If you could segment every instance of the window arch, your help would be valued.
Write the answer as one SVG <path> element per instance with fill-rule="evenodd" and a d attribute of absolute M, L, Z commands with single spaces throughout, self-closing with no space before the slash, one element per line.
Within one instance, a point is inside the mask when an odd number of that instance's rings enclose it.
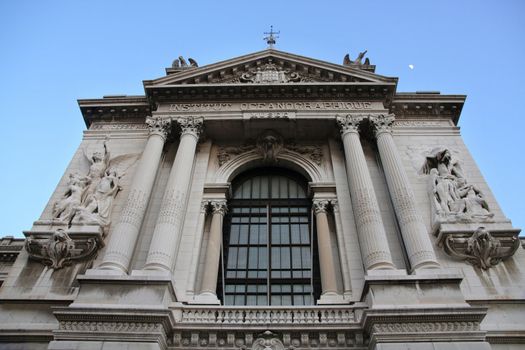
<path fill-rule="evenodd" d="M 258 168 L 239 175 L 232 183 L 233 195 L 228 205 L 229 211 L 224 221 L 223 256 L 218 282 L 217 295 L 221 298 L 224 305 L 312 305 L 320 294 L 320 284 L 316 242 L 311 213 L 311 201 L 307 196 L 307 181 L 301 176 L 288 170 L 277 168 Z"/>

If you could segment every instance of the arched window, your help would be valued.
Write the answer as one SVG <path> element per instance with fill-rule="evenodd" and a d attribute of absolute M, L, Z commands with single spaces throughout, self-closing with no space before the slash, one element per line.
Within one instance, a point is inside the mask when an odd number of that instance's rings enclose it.
<path fill-rule="evenodd" d="M 218 280 L 217 294 L 222 300 L 224 305 L 312 305 L 319 296 L 320 290 L 315 234 L 312 229 L 311 201 L 307 197 L 307 181 L 296 173 L 277 168 L 265 168 L 252 170 L 237 177 L 233 183 L 233 196 L 228 205 L 229 211 L 224 222 L 223 260 Z"/>

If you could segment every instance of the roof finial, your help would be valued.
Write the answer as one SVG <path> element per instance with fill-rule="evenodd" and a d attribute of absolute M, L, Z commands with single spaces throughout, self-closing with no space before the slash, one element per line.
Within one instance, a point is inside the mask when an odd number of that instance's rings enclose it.
<path fill-rule="evenodd" d="M 270 28 L 271 28 L 270 32 L 265 32 L 263 33 L 268 35 L 268 36 L 262 39 L 265 40 L 267 42 L 268 46 L 269 49 L 273 49 L 275 44 L 276 44 L 276 39 L 280 37 L 278 36 L 274 36 L 274 34 L 280 34 L 280 31 L 276 32 L 273 31 L 273 25 L 271 25 Z"/>

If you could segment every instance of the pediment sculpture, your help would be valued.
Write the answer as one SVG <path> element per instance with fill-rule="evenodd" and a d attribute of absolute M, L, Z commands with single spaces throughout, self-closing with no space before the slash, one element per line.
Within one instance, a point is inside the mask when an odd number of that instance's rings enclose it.
<path fill-rule="evenodd" d="M 490 220 L 494 215 L 490 209 L 483 193 L 477 186 L 468 182 L 461 167 L 460 161 L 454 158 L 449 150 L 445 148 L 436 148 L 427 155 L 426 160 L 421 168 L 420 173 L 429 175 L 429 192 L 434 220 L 434 224 L 446 222 L 485 222 Z"/>

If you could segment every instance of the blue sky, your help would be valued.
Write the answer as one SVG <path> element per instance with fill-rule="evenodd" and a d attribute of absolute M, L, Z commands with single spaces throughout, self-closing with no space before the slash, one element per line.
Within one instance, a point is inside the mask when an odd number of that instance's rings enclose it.
<path fill-rule="evenodd" d="M 95 98 L 110 94 L 143 94 L 142 80 L 160 77 L 178 55 L 193 57 L 202 65 L 265 49 L 262 33 L 272 25 L 281 32 L 276 49 L 337 63 L 349 52 L 352 57 L 366 48 L 378 74 L 400 77 L 398 91 L 438 90 L 443 93 L 468 95 L 459 124 L 465 141 L 503 210 L 516 227 L 525 227 L 525 200 L 524 179 L 525 119 L 522 105 L 525 94 L 525 2 L 521 1 L 260 1 L 30 1 L 0 1 L 0 77 L 0 115 L 2 123 L 0 130 L 0 163 L 5 168 L 0 174 L 0 236 L 11 235 L 20 237 L 39 216 L 80 142 L 85 127 L 76 100 L 80 98 Z"/>

